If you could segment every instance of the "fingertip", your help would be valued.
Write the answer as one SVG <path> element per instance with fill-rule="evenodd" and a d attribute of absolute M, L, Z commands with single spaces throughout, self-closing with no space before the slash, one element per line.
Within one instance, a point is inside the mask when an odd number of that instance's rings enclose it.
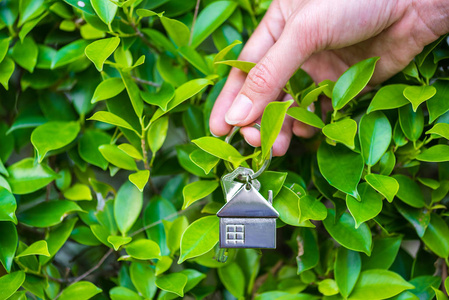
<path fill-rule="evenodd" d="M 293 132 L 296 136 L 306 138 L 310 138 L 316 133 L 316 129 L 311 126 L 308 125 L 303 123 L 296 120 L 295 120 L 293 124 Z"/>
<path fill-rule="evenodd" d="M 241 130 L 241 132 L 246 142 L 253 147 L 260 147 L 261 145 L 261 139 L 259 130 L 253 127 L 242 127 Z"/>

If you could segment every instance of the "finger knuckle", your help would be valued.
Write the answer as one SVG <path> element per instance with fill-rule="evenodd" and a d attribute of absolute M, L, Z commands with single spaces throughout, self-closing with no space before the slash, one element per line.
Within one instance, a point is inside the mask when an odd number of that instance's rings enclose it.
<path fill-rule="evenodd" d="M 271 92 L 276 87 L 274 83 L 276 78 L 274 72 L 275 74 L 274 67 L 268 59 L 264 59 L 264 60 L 258 63 L 249 73 L 247 79 L 247 84 L 249 89 L 253 92 L 263 94 Z"/>

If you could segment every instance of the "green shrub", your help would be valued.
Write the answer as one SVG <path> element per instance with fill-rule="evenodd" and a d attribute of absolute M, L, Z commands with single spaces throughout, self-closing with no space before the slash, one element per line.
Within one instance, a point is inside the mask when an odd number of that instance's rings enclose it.
<path fill-rule="evenodd" d="M 208 126 L 210 112 L 231 65 L 249 70 L 254 64 L 235 61 L 241 48 L 240 42 L 247 39 L 268 7 L 270 1 L 202 1 L 196 17 L 195 0 L 116 0 L 2 0 L 0 10 L 0 112 L 0 299 L 172 299 L 186 295 L 201 299 L 212 294 L 215 298 L 308 299 L 445 299 L 444 289 L 449 252 L 448 202 L 449 180 L 449 45 L 444 37 L 428 47 L 400 74 L 366 94 L 356 97 L 371 78 L 377 59 L 372 57 L 355 65 L 336 82 L 326 81 L 316 85 L 304 71 L 297 71 L 286 87 L 299 106 L 288 109 L 291 102 L 269 104 L 262 119 L 262 148 L 254 150 L 238 138 L 231 148 L 220 139 L 211 137 Z M 254 169 L 261 167 L 286 114 L 322 130 L 311 139 L 295 139 L 286 156 L 273 159 L 270 169 L 259 177 L 265 197 L 271 188 L 276 196 L 273 205 L 279 212 L 277 250 L 229 250 L 227 263 L 217 262 L 218 220 L 215 214 L 225 201 L 218 180 L 227 172 L 221 160 L 227 160 L 234 166 L 251 164 Z M 321 121 L 321 102 L 316 100 L 321 93 L 331 98 L 334 109 Z M 315 114 L 305 108 L 315 100 Z"/>

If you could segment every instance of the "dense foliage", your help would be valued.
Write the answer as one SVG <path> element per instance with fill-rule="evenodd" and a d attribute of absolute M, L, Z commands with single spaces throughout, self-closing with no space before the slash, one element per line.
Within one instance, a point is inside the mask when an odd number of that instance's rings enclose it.
<path fill-rule="evenodd" d="M 271 103 L 262 117 L 262 147 L 254 150 L 238 137 L 232 146 L 210 135 L 208 121 L 211 109 L 224 83 L 230 65 L 249 72 L 254 63 L 236 61 L 242 42 L 249 37 L 271 1 L 213 1 L 177 0 L 4 0 L 0 1 L 0 118 L 0 299 L 173 299 L 177 297 L 283 299 L 446 299 L 449 241 L 448 212 L 449 196 L 449 45 L 445 36 L 427 47 L 405 70 L 380 87 L 357 97 L 371 78 L 378 58 L 369 58 L 351 67 L 337 82 L 327 81 L 316 84 L 300 69 L 285 87 L 299 105 L 289 108 L 293 101 Z M 259 177 L 264 197 L 271 189 L 275 196 L 273 205 L 279 212 L 277 249 L 260 251 L 252 249 L 229 250 L 226 263 L 218 262 L 218 209 L 225 203 L 218 179 L 227 172 L 221 160 L 258 169 L 266 158 L 286 114 L 321 130 L 310 140 L 295 138 L 286 156 L 274 159 L 269 170 Z M 321 119 L 321 94 L 331 98 L 333 109 Z M 315 112 L 306 109 L 314 102 Z"/>

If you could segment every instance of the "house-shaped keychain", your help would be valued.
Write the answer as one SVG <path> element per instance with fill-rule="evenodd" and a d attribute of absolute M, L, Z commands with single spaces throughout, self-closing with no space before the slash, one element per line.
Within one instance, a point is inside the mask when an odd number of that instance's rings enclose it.
<path fill-rule="evenodd" d="M 269 191 L 268 201 L 262 196 L 252 184 L 241 184 L 240 188 L 226 204 L 218 211 L 217 215 L 220 219 L 220 248 L 276 248 L 276 220 L 279 216 L 278 212 L 272 207 L 272 190 Z"/>

